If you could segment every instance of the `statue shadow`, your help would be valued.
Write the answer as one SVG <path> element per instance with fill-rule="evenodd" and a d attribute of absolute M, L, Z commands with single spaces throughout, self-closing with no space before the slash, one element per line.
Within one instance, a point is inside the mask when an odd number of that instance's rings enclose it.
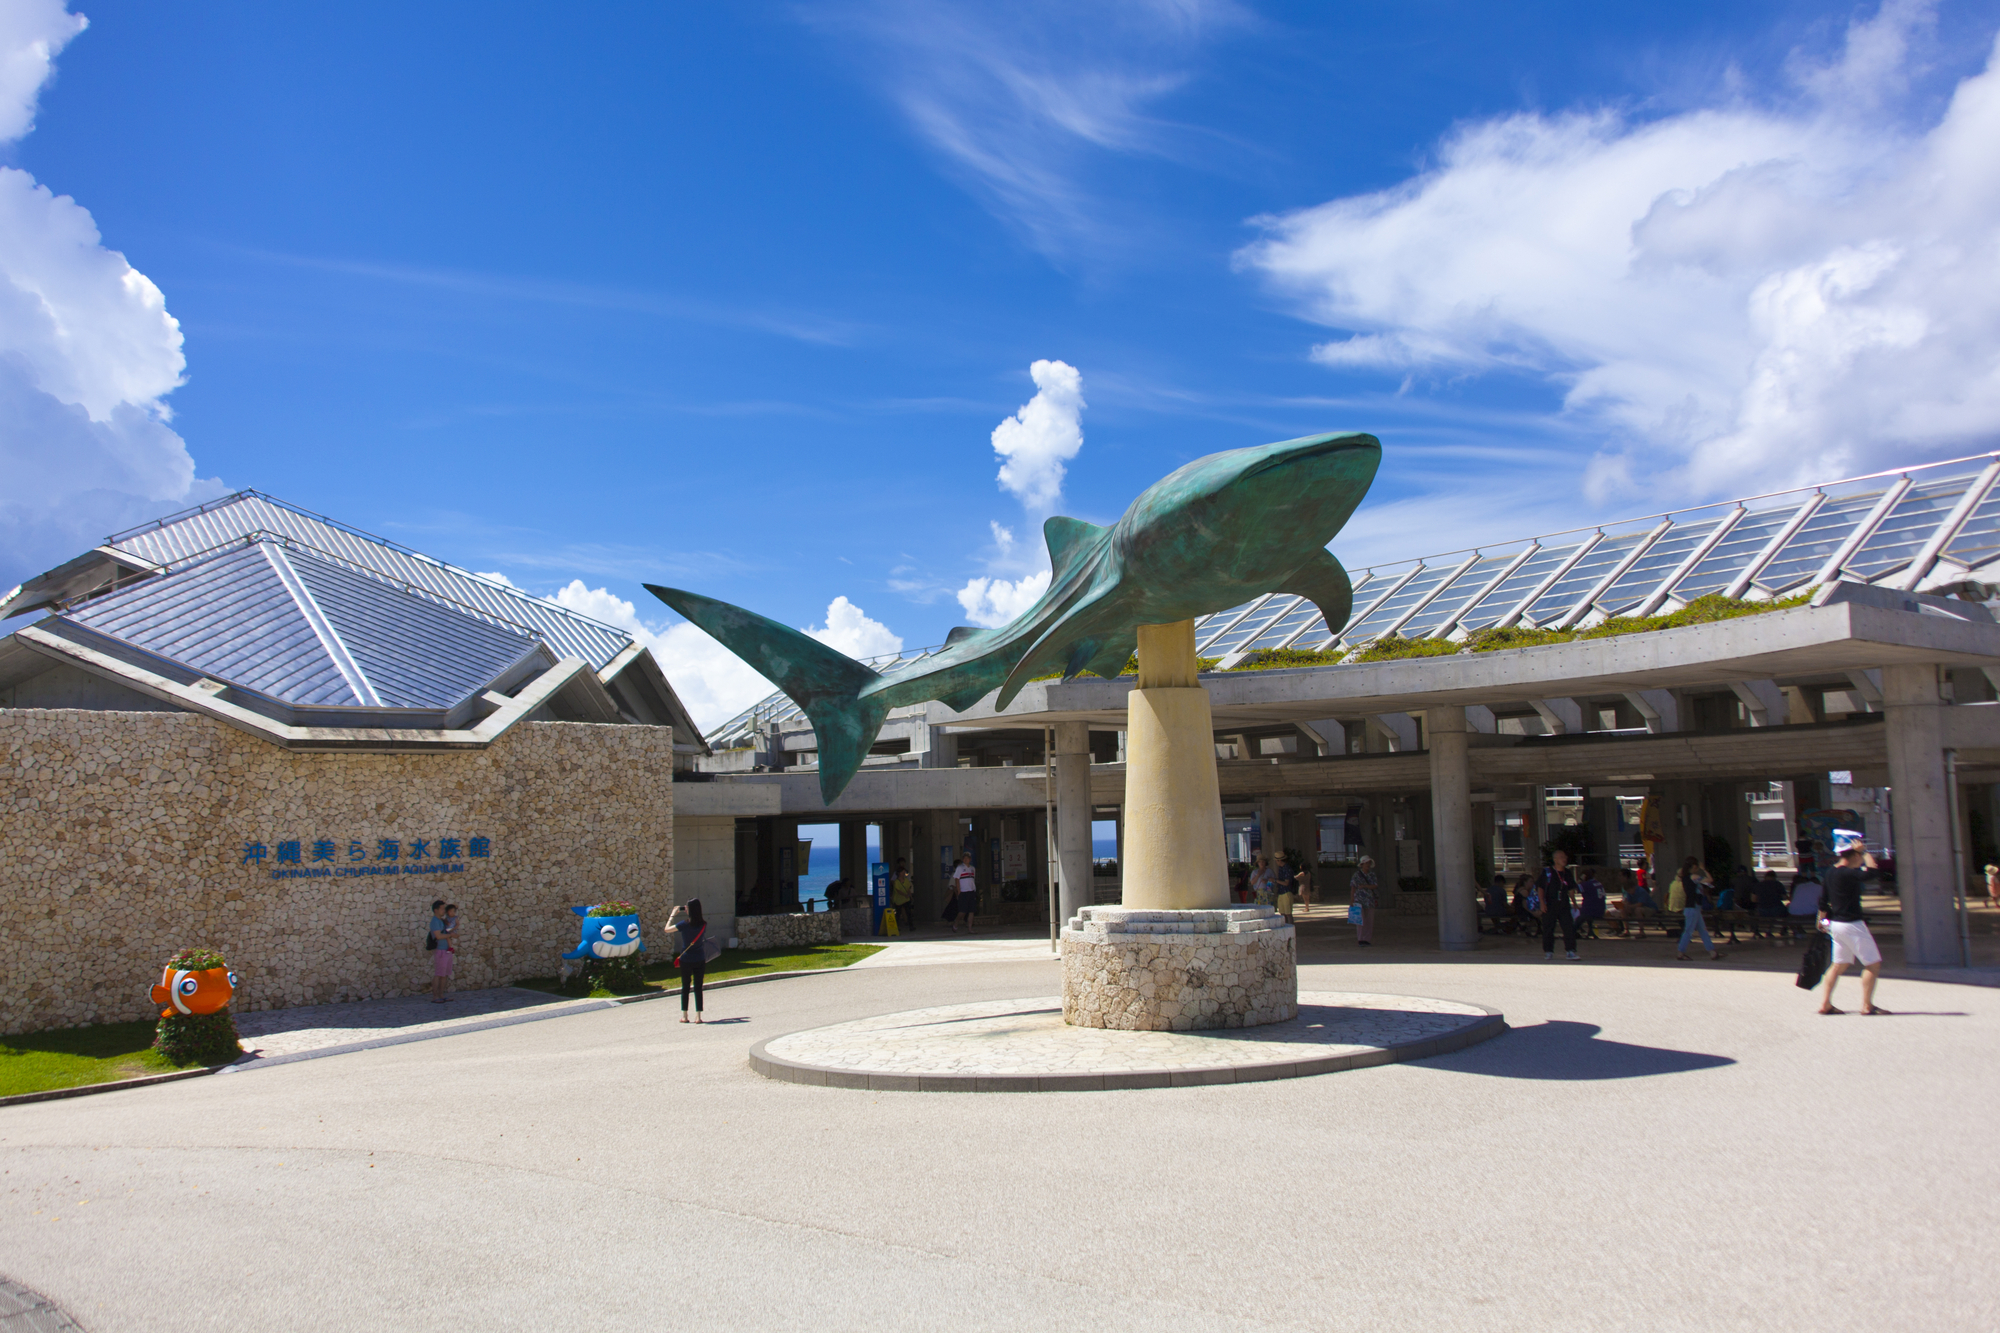
<path fill-rule="evenodd" d="M 1628 1079 L 1689 1072 L 1736 1064 L 1730 1057 L 1601 1039 L 1598 1024 L 1554 1020 L 1535 1025 L 1513 1028 L 1496 1039 L 1422 1062 L 1426 1067 L 1501 1078 L 1571 1081 Z"/>

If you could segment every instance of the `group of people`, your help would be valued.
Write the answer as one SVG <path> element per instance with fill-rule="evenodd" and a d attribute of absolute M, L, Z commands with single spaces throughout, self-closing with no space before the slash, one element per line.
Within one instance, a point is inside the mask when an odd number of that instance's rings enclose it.
<path fill-rule="evenodd" d="M 1687 857 L 1666 887 L 1662 903 L 1642 876 L 1627 868 L 1619 869 L 1620 899 L 1612 904 L 1595 868 L 1570 866 L 1566 852 L 1556 849 L 1538 875 L 1516 877 L 1509 900 L 1507 876 L 1496 873 L 1484 896 L 1482 911 L 1498 929 L 1530 934 L 1538 928 L 1546 960 L 1553 960 L 1555 935 L 1562 934 L 1566 959 L 1576 960 L 1578 931 L 1604 919 L 1632 919 L 1649 910 L 1680 914 L 1684 921 L 1675 957 L 1687 962 L 1689 945 L 1698 937 L 1712 962 L 1722 958 L 1704 921 L 1704 910 L 1753 912 L 1759 919 L 1758 936 L 1796 933 L 1808 919 L 1830 938 L 1831 959 L 1820 1013 L 1841 1013 L 1831 1004 L 1835 982 L 1852 965 L 1862 968 L 1862 1013 L 1887 1013 L 1872 1002 L 1882 954 L 1867 927 L 1860 902 L 1866 875 L 1877 868 L 1859 832 L 1841 830 L 1834 835 L 1835 863 L 1821 879 L 1811 863 L 1802 865 L 1789 887 L 1770 869 L 1760 878 L 1739 864 L 1726 885 L 1719 885 L 1697 858 Z M 1763 921 L 1787 921 L 1784 928 L 1764 927 Z M 1356 874 L 1356 902 L 1361 901 L 1360 874 Z"/>
<path fill-rule="evenodd" d="M 1271 906 L 1292 923 L 1297 907 L 1311 908 L 1312 878 L 1309 868 L 1303 864 L 1294 867 L 1288 854 L 1280 851 L 1275 858 L 1260 854 L 1249 864 L 1232 872 L 1231 895 L 1233 901 Z"/>

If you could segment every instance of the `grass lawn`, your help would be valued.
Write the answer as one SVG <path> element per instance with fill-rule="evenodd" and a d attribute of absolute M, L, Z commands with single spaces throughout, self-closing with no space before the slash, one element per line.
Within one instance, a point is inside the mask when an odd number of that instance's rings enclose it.
<path fill-rule="evenodd" d="M 155 1031 L 155 1022 L 147 1020 L 94 1026 L 49 1030 L 37 1033 L 0 1037 L 0 1097 L 172 1072 L 179 1068 L 151 1049 Z"/>
<path fill-rule="evenodd" d="M 726 949 L 706 968 L 706 983 L 733 978 L 783 972 L 844 967 L 880 951 L 883 945 L 843 944 L 757 950 Z M 679 989 L 680 973 L 668 960 L 646 966 L 642 971 L 648 986 L 655 989 Z M 554 976 L 519 980 L 517 986 L 553 993 L 563 993 Z M 612 993 L 600 987 L 592 992 L 592 997 L 610 997 Z"/>

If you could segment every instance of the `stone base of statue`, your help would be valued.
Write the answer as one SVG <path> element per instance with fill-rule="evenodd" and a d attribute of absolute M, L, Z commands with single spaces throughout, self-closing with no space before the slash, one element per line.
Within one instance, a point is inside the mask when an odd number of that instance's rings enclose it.
<path fill-rule="evenodd" d="M 1290 1020 L 1298 1011 L 1294 928 L 1268 906 L 1173 910 L 1096 906 L 1083 908 L 1062 931 L 1063 1015 L 1074 1026 L 1127 1030 L 1180 1031 L 1250 1027 Z"/>

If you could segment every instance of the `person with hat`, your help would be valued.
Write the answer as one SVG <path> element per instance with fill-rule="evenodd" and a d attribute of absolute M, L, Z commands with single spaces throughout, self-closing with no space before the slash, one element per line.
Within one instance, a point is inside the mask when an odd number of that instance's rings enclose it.
<path fill-rule="evenodd" d="M 1862 969 L 1861 1014 L 1870 1015 L 1889 1013 L 1872 1002 L 1880 968 L 1881 952 L 1867 925 L 1862 909 L 1862 895 L 1865 875 L 1878 867 L 1866 849 L 1864 834 L 1853 830 L 1835 830 L 1833 836 L 1835 863 L 1823 876 L 1824 891 L 1818 925 L 1831 938 L 1832 954 L 1819 1014 L 1841 1014 L 1832 1002 L 1836 982 L 1848 967 L 1858 962 Z"/>

